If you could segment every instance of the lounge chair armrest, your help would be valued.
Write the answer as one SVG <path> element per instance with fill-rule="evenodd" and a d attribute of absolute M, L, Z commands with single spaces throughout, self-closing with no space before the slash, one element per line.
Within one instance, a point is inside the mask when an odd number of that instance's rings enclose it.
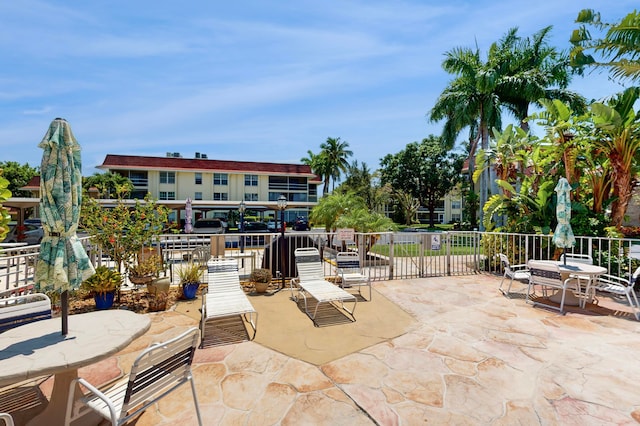
<path fill-rule="evenodd" d="M 596 288 L 609 284 L 621 286 L 629 286 L 629 280 L 616 276 L 608 274 L 604 274 L 597 277 Z"/>

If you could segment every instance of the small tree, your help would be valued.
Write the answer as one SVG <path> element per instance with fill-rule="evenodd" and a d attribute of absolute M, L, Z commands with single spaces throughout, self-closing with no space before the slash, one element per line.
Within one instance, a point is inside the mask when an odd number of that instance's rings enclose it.
<path fill-rule="evenodd" d="M 156 203 L 148 193 L 143 201 L 122 199 L 119 192 L 115 207 L 105 207 L 89 197 L 83 197 L 83 202 L 80 220 L 81 227 L 92 236 L 93 240 L 116 262 L 120 271 L 123 264 L 127 270 L 141 260 L 139 256 L 143 247 L 150 246 L 154 238 L 163 232 L 168 220 L 169 209 Z"/>
<path fill-rule="evenodd" d="M 390 184 L 395 191 L 402 191 L 419 200 L 420 204 L 428 209 L 430 214 L 430 226 L 434 226 L 436 209 L 440 200 L 451 190 L 455 187 L 460 180 L 460 173 L 463 161 L 461 156 L 448 152 L 439 137 L 431 135 L 420 143 L 414 142 L 407 145 L 405 149 L 396 154 L 389 154 L 381 160 L 381 180 L 383 184 Z"/>

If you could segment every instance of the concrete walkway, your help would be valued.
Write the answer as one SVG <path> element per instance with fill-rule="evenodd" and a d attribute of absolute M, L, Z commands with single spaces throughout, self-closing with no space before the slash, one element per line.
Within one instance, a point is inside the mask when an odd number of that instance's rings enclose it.
<path fill-rule="evenodd" d="M 637 389 L 640 378 L 640 323 L 625 314 L 625 304 L 603 299 L 598 310 L 572 312 L 564 315 L 527 305 L 522 297 L 504 298 L 498 290 L 499 279 L 485 274 L 460 277 L 430 278 L 375 283 L 374 288 L 416 319 L 403 334 L 320 365 L 311 364 L 251 341 L 197 351 L 193 369 L 201 409 L 206 425 L 366 425 L 463 424 L 513 424 L 574 425 L 633 424 L 640 422 L 640 400 Z M 197 323 L 193 316 L 172 312 L 153 314 L 151 330 L 117 356 L 80 371 L 80 375 L 97 384 L 128 370 L 134 357 L 153 341 L 161 340 Z M 153 425 L 196 424 L 190 389 L 186 386 L 147 411 L 136 424 L 140 426 Z M 352 324 L 331 325 L 339 340 L 341 328 Z M 311 321 L 300 312 L 296 321 Z"/>

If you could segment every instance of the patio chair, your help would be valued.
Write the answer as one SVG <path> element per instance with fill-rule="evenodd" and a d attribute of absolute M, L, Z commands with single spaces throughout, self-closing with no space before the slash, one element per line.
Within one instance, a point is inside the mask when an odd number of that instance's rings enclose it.
<path fill-rule="evenodd" d="M 371 279 L 369 274 L 365 273 L 364 268 L 361 268 L 359 254 L 355 252 L 338 252 L 336 255 L 336 274 L 340 279 L 340 287 L 345 288 L 350 288 L 357 287 L 359 295 L 364 298 L 361 291 L 361 287 L 368 287 L 369 298 L 364 300 L 371 301 L 372 297 Z"/>
<path fill-rule="evenodd" d="M 39 320 L 51 318 L 52 307 L 50 298 L 46 295 L 42 293 L 28 294 L 4 298 L 0 298 L 0 333 L 12 328 Z"/>
<path fill-rule="evenodd" d="M 560 261 L 564 263 L 565 257 L 568 262 L 584 263 L 589 264 L 593 264 L 593 257 L 587 254 L 571 253 L 563 253 L 560 257 Z"/>
<path fill-rule="evenodd" d="M 527 264 L 530 274 L 527 292 L 527 303 L 544 306 L 551 309 L 558 310 L 564 315 L 564 307 L 567 294 L 567 291 L 575 291 L 578 298 L 583 298 L 587 296 L 582 294 L 579 279 L 572 276 L 564 280 L 563 279 L 558 265 L 554 263 L 531 260 Z M 561 298 L 558 306 L 541 301 L 540 298 L 533 299 L 536 285 L 540 286 L 543 292 L 543 296 L 547 296 L 548 290 L 556 290 L 561 292 Z"/>
<path fill-rule="evenodd" d="M 50 298 L 46 295 L 41 293 L 34 293 L 10 297 L 0 299 L 0 333 L 16 327 L 40 320 L 52 318 L 52 306 Z M 48 375 L 24 381 L 0 388 L 0 410 L 9 413 L 30 409 L 39 406 L 45 406 L 48 402 L 41 390 L 40 385 L 51 376 Z"/>
<path fill-rule="evenodd" d="M 201 317 L 202 348 L 213 337 L 209 332 L 211 323 L 218 319 L 241 316 L 253 331 L 251 336 L 247 335 L 249 340 L 253 340 L 256 334 L 258 314 L 247 297 L 240 283 L 237 260 L 230 258 L 212 258 L 207 263 L 207 279 L 208 286 L 207 291 L 203 295 L 203 301 Z M 233 336 L 238 333 L 234 331 L 229 331 Z"/>
<path fill-rule="evenodd" d="M 640 304 L 637 297 L 635 289 L 636 284 L 640 276 L 640 267 L 638 267 L 629 279 L 607 274 L 601 275 L 598 277 L 595 286 L 595 290 L 612 294 L 616 296 L 625 296 L 631 308 L 636 319 L 640 321 Z"/>
<path fill-rule="evenodd" d="M 198 247 L 192 250 L 191 257 L 191 262 L 198 264 L 200 269 L 205 270 L 207 269 L 207 263 L 211 257 L 211 245 L 206 245 L 204 246 Z"/>
<path fill-rule="evenodd" d="M 11 415 L 7 413 L 0 413 L 0 420 L 2 420 L 5 426 L 14 426 L 14 424 L 13 419 Z"/>
<path fill-rule="evenodd" d="M 500 283 L 499 289 L 504 296 L 509 296 L 512 284 L 515 279 L 517 281 L 528 282 L 530 277 L 530 273 L 526 264 L 511 265 L 507 256 L 502 253 L 496 254 L 500 259 L 504 272 L 502 279 Z M 504 282 L 506 278 L 510 279 L 508 287 L 506 291 L 502 288 Z"/>
<path fill-rule="evenodd" d="M 318 309 L 321 304 L 331 304 L 337 307 L 338 302 L 341 308 L 350 315 L 352 322 L 356 321 L 354 314 L 357 298 L 343 289 L 330 282 L 325 280 L 320 255 L 317 249 L 312 247 L 297 248 L 294 253 L 298 274 L 298 278 L 293 278 L 290 283 L 292 298 L 297 304 L 300 299 L 303 299 L 305 312 L 314 323 L 318 327 L 316 320 Z M 308 309 L 307 296 L 313 298 L 316 302 L 314 310 L 312 314 Z M 353 302 L 353 306 L 349 309 L 344 302 Z M 293 293 L 297 288 L 297 294 Z"/>
<path fill-rule="evenodd" d="M 100 390 L 81 377 L 73 380 L 70 385 L 65 421 L 65 426 L 92 410 L 111 422 L 113 426 L 124 424 L 145 411 L 149 407 L 184 384 L 190 382 L 199 425 L 203 425 L 201 417 L 191 370 L 191 366 L 199 337 L 198 329 L 194 327 L 179 335 L 165 342 L 153 344 L 142 352 L 135 360 L 128 375 L 105 390 Z M 75 393 L 80 390 L 79 384 L 89 391 L 77 400 Z"/>

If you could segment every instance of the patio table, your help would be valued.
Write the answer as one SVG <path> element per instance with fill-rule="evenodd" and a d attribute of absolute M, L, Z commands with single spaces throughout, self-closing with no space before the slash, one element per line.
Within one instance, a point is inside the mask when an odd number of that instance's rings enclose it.
<path fill-rule="evenodd" d="M 59 317 L 32 323 L 12 329 L 0 334 L 0 387 L 21 381 L 51 374 L 55 377 L 51 398 L 45 410 L 29 422 L 30 425 L 47 424 L 63 424 L 71 380 L 78 378 L 78 368 L 100 361 L 120 351 L 150 328 L 150 317 L 123 310 L 106 310 L 68 316 L 68 333 L 65 337 L 61 333 L 61 321 Z M 88 419 L 85 424 L 91 423 L 96 419 Z"/>
<path fill-rule="evenodd" d="M 572 292 L 567 292 L 565 298 L 565 304 L 568 305 L 579 306 L 584 309 L 587 301 L 591 302 L 591 288 L 598 276 L 607 273 L 607 269 L 600 266 L 584 263 L 567 261 L 566 264 L 562 261 L 540 261 L 540 262 L 558 265 L 563 280 L 567 279 L 570 275 L 575 275 L 588 278 L 585 291 L 587 298 L 581 300 Z M 559 304 L 562 295 L 561 292 L 557 292 L 548 299 Z"/>

